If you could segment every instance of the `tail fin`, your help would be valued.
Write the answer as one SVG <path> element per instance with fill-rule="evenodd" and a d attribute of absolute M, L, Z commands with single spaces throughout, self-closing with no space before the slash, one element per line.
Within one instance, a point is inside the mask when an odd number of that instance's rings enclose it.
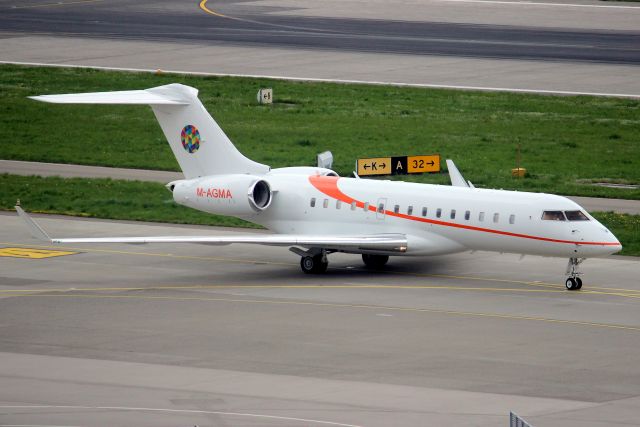
<path fill-rule="evenodd" d="M 241 154 L 206 110 L 198 98 L 198 89 L 180 84 L 170 84 L 143 90 L 106 92 L 35 96 L 30 98 L 39 101 L 70 104 L 76 103 L 97 104 L 141 104 L 150 105 L 185 176 L 188 179 L 209 175 L 236 173 L 264 174 L 270 170 L 269 166 L 252 161 Z"/>

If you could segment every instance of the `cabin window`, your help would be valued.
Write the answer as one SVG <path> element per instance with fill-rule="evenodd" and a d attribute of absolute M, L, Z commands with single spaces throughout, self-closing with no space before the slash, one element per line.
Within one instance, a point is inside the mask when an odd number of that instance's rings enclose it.
<path fill-rule="evenodd" d="M 544 211 L 542 217 L 543 220 L 560 221 L 564 221 L 566 220 L 564 215 L 562 211 Z"/>
<path fill-rule="evenodd" d="M 394 213 L 399 213 L 399 205 L 395 205 L 394 208 Z"/>
<path fill-rule="evenodd" d="M 379 203 L 378 208 L 378 213 L 384 213 L 384 203 Z"/>
<path fill-rule="evenodd" d="M 564 212 L 568 221 L 589 221 L 589 219 L 582 211 L 576 210 L 574 211 L 566 211 Z"/>
<path fill-rule="evenodd" d="M 341 209 L 341 204 L 343 203 L 339 200 L 337 200 L 336 203 L 336 209 Z"/>
<path fill-rule="evenodd" d="M 310 202 L 310 206 L 313 207 L 315 207 L 316 203 L 316 198 L 311 198 Z"/>
<path fill-rule="evenodd" d="M 469 220 L 470 218 L 470 212 L 468 209 L 465 213 L 465 217 L 464 218 L 465 220 Z"/>
<path fill-rule="evenodd" d="M 442 209 L 440 208 L 439 207 L 436 211 L 436 217 L 439 218 L 440 218 L 442 213 Z"/>
<path fill-rule="evenodd" d="M 454 209 L 452 209 L 450 214 L 450 218 L 453 219 L 455 219 L 456 215 L 456 210 Z"/>
<path fill-rule="evenodd" d="M 327 208 L 328 206 L 329 201 L 328 199 L 324 199 L 323 204 L 323 208 Z"/>
<path fill-rule="evenodd" d="M 366 202 L 363 207 L 363 209 L 365 212 L 369 210 L 369 204 L 370 206 L 369 202 Z"/>
<path fill-rule="evenodd" d="M 514 224 L 515 222 L 515 215 L 513 214 L 511 214 L 509 218 L 509 224 Z"/>
<path fill-rule="evenodd" d="M 485 218 L 485 212 L 480 212 L 478 218 L 480 222 L 483 222 Z"/>
<path fill-rule="evenodd" d="M 351 210 L 355 210 L 357 205 L 357 202 L 355 201 L 354 200 L 351 204 Z"/>
<path fill-rule="evenodd" d="M 494 213 L 493 217 L 493 221 L 494 223 L 498 223 L 499 219 L 499 213 Z"/>
<path fill-rule="evenodd" d="M 422 216 L 425 217 L 427 216 L 427 207 L 423 207 L 422 210 Z"/>
<path fill-rule="evenodd" d="M 413 211 L 413 206 L 408 206 L 407 211 L 407 215 L 412 215 Z"/>

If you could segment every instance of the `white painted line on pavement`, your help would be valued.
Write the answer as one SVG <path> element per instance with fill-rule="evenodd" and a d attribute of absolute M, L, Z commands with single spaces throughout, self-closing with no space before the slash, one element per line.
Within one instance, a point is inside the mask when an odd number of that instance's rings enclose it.
<path fill-rule="evenodd" d="M 68 409 L 91 410 L 135 411 L 158 412 L 174 413 L 193 414 L 209 414 L 258 418 L 286 421 L 292 421 L 325 425 L 348 427 L 360 427 L 355 425 L 335 422 L 307 419 L 292 417 L 246 413 L 200 410 L 173 409 L 155 408 L 133 407 L 103 406 L 50 405 L 2 405 L 0 409 Z"/>
<path fill-rule="evenodd" d="M 513 5 L 536 6 L 563 7 L 597 8 L 622 9 L 635 9 L 640 11 L 640 6 L 611 5 L 582 4 L 564 3 L 556 3 L 524 1 L 487 0 L 434 0 L 437 2 L 475 3 L 498 4 L 505 5 L 503 4 Z"/>
<path fill-rule="evenodd" d="M 384 85 L 402 87 L 432 88 L 437 89 L 451 89 L 484 91 L 501 92 L 532 93 L 556 95 L 587 96 L 615 97 L 624 98 L 636 98 L 640 99 L 640 94 L 607 93 L 593 92 L 534 89 L 455 85 L 410 83 L 375 81 L 340 79 L 306 78 L 296 77 L 264 75 L 220 73 L 188 71 L 148 69 L 113 67 L 46 63 L 19 62 L 12 61 L 0 61 L 0 64 L 8 64 L 50 67 L 95 69 L 99 70 L 136 72 L 176 74 L 203 76 L 230 77 L 258 78 L 289 81 L 314 82 L 322 82 L 346 84 Z"/>

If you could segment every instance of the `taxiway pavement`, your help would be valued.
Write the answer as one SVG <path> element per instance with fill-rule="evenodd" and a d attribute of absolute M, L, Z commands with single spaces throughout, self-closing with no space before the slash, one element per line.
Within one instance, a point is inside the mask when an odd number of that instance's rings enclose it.
<path fill-rule="evenodd" d="M 393 259 L 385 272 L 366 271 L 356 255 L 333 254 L 327 275 L 302 275 L 296 256 L 284 249 L 255 246 L 157 245 L 79 245 L 71 247 L 43 247 L 31 239 L 15 214 L 0 214 L 0 254 L 43 256 L 38 250 L 51 249 L 78 253 L 39 259 L 0 256 L 0 424 L 111 425 L 364 425 L 506 425 L 510 409 L 537 426 L 598 426 L 633 425 L 640 417 L 640 305 L 639 260 L 627 256 L 588 260 L 583 264 L 585 286 L 581 292 L 567 292 L 562 285 L 566 260 L 482 253 L 423 258 Z M 36 219 L 55 236 L 153 235 L 255 232 L 259 231 L 41 216 Z"/>
<path fill-rule="evenodd" d="M 637 78 L 640 8 L 633 4 L 608 4 L 580 1 L 563 5 L 550 2 L 426 1 L 399 0 L 364 4 L 360 1 L 322 2 L 276 0 L 247 2 L 230 1 L 202 2 L 163 0 L 132 2 L 104 2 L 100 0 L 48 3 L 32 0 L 18 4 L 12 0 L 0 0 L 0 61 L 76 65 L 312 79 L 414 84 L 435 86 L 640 96 L 640 83 Z"/>

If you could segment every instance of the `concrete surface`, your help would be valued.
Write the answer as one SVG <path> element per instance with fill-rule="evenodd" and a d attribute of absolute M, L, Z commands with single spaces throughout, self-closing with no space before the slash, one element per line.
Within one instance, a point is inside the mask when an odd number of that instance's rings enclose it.
<path fill-rule="evenodd" d="M 282 425 L 293 426 L 334 425 L 507 425 L 509 410 L 514 410 L 536 426 L 597 426 L 634 425 L 640 417 L 640 334 L 638 259 L 622 257 L 589 260 L 583 264 L 585 287 L 578 293 L 563 290 L 565 260 L 482 253 L 411 259 L 393 259 L 384 273 L 364 270 L 357 256 L 333 254 L 327 275 L 309 276 L 300 273 L 297 257 L 284 249 L 242 246 L 181 245 L 91 245 L 69 248 L 78 254 L 38 260 L 0 257 L 0 424 L 99 425 Z M 49 216 L 36 218 L 53 236 L 190 234 L 252 232 L 204 227 L 72 219 Z M 1 214 L 0 219 L 0 247 L 37 247 L 15 215 Z"/>

